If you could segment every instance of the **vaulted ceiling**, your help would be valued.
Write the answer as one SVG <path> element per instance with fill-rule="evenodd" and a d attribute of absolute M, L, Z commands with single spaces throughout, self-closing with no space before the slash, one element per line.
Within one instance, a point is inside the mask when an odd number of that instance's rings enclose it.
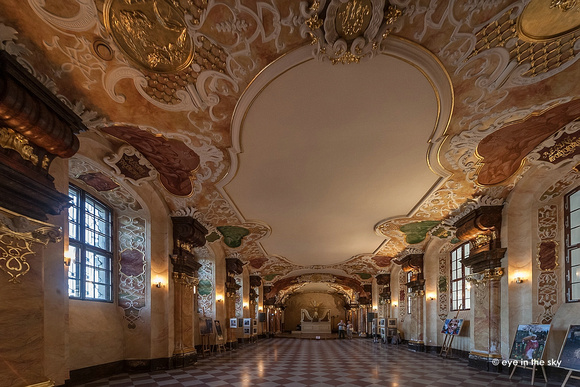
<path fill-rule="evenodd" d="M 351 289 L 370 280 L 372 275 L 391 271 L 392 260 L 410 249 L 423 249 L 432 238 L 454 239 L 450 220 L 469 201 L 502 203 L 525 174 L 536 168 L 550 168 L 571 162 L 577 151 L 576 119 L 580 116 L 580 67 L 576 63 L 580 46 L 580 6 L 571 1 L 539 0 L 524 1 L 332 0 L 308 1 L 106 0 L 0 0 L 0 48 L 13 55 L 82 118 L 89 131 L 78 136 L 106 144 L 110 152 L 89 167 L 76 168 L 96 155 L 84 147 L 70 163 L 73 175 L 104 194 L 123 185 L 151 184 L 164 199 L 169 215 L 190 213 L 209 229 L 208 241 L 221 241 L 228 254 L 247 262 L 251 272 L 282 288 L 302 289 L 304 281 L 334 282 Z"/>

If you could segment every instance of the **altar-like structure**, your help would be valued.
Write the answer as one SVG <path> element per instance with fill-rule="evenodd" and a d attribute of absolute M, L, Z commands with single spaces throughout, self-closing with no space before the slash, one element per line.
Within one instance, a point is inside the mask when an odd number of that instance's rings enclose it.
<path fill-rule="evenodd" d="M 313 303 L 314 308 L 312 316 L 307 309 L 301 309 L 301 333 L 331 333 L 330 310 L 322 310 L 322 304 Z M 319 310 L 323 312 L 321 317 L 319 314 Z"/>
<path fill-rule="evenodd" d="M 304 333 L 331 333 L 331 325 L 330 321 L 322 321 L 316 322 L 304 321 L 302 322 L 301 323 L 301 332 Z"/>

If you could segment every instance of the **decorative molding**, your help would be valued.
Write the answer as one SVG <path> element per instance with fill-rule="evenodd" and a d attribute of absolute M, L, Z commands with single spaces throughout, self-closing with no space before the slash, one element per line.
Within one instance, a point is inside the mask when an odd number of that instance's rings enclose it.
<path fill-rule="evenodd" d="M 103 159 L 105 163 L 115 170 L 116 174 L 133 184 L 138 185 L 142 185 L 144 182 L 153 180 L 158 177 L 158 172 L 144 156 L 132 146 L 124 145 L 118 149 L 116 153 L 108 156 Z"/>
<path fill-rule="evenodd" d="M 62 231 L 60 227 L 22 216 L 6 209 L 0 209 L 0 269 L 5 272 L 10 276 L 9 282 L 16 283 L 20 283 L 20 277 L 24 276 L 30 269 L 30 264 L 28 260 L 36 255 L 35 244 L 40 244 L 45 246 L 49 243 L 56 243 L 62 241 Z"/>
<path fill-rule="evenodd" d="M 136 329 L 136 322 L 141 319 L 140 312 L 146 305 L 147 299 L 147 258 L 146 251 L 147 247 L 146 220 L 139 217 L 131 217 L 124 215 L 118 218 L 119 230 L 119 260 L 118 265 L 119 269 L 118 304 L 124 311 L 124 317 L 128 322 L 128 329 Z"/>
<path fill-rule="evenodd" d="M 315 0 L 310 7 L 306 1 L 301 1 L 300 6 L 301 16 L 305 18 L 305 23 L 301 28 L 301 36 L 310 37 L 312 45 L 315 45 L 314 55 L 318 60 L 344 64 L 357 63 L 361 61 L 370 59 L 380 52 L 380 45 L 393 29 L 393 25 L 402 14 L 402 10 L 382 0 Z"/>
<path fill-rule="evenodd" d="M 538 284 L 537 288 L 538 294 L 538 304 L 543 310 L 537 317 L 535 321 L 544 324 L 550 324 L 556 312 L 558 304 L 558 276 L 552 271 L 542 271 L 538 277 Z"/>

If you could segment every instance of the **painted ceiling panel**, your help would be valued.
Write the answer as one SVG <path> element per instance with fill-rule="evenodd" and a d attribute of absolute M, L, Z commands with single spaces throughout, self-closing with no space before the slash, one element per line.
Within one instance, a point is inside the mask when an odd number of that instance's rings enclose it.
<path fill-rule="evenodd" d="M 383 55 L 371 61 L 354 66 L 332 66 L 312 60 L 299 64 L 270 81 L 253 102 L 241 129 L 241 152 L 237 174 L 225 189 L 245 217 L 261 220 L 270 225 L 273 233 L 261 242 L 268 253 L 280 255 L 299 265 L 307 265 L 314 260 L 319 264 L 334 264 L 343 262 L 360 253 L 373 253 L 383 240 L 374 233 L 373 226 L 382 219 L 408 213 L 439 179 L 429 168 L 426 161 L 428 142 L 436 123 L 438 107 L 435 93 L 428 79 L 416 68 L 395 57 Z"/>

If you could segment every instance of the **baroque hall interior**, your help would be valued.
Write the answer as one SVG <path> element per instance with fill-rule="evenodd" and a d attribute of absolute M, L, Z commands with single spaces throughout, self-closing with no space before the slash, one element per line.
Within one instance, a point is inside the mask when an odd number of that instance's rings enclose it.
<path fill-rule="evenodd" d="M 322 337 L 337 338 L 339 321 L 350 322 L 348 331 L 356 340 L 379 339 L 382 352 L 405 349 L 405 356 L 460 357 L 462 366 L 494 374 L 510 373 L 511 360 L 540 360 L 548 378 L 573 385 L 580 374 L 580 66 L 580 1 L 571 0 L 0 0 L 0 387 L 75 385 L 118 374 L 196 368 L 204 357 L 240 350 L 263 340 Z"/>

